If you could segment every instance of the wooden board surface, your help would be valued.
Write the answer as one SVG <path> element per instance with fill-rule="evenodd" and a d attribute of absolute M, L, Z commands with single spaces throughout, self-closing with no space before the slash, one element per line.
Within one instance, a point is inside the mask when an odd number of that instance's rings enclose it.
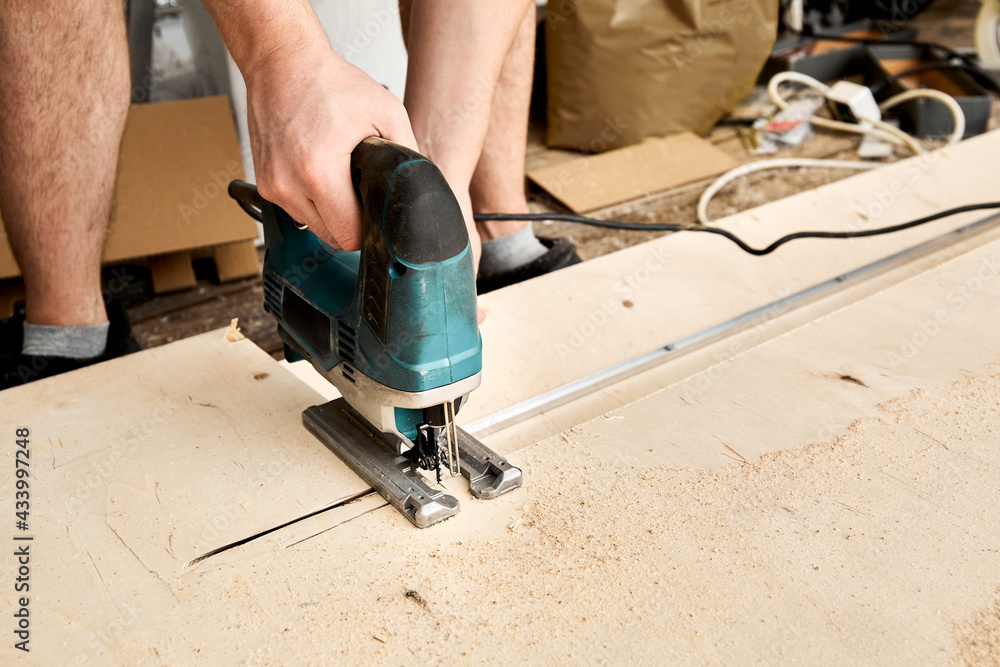
<path fill-rule="evenodd" d="M 311 484 L 344 485 L 297 424 L 297 410 L 315 397 L 247 342 L 223 343 L 217 333 L 97 367 L 101 374 L 82 384 L 83 372 L 1 395 L 3 430 L 33 420 L 37 501 L 33 548 L 35 664 L 182 664 L 378 662 L 475 662 L 497 656 L 540 662 L 706 661 L 901 662 L 956 660 L 983 631 L 974 621 L 993 604 L 1000 579 L 1000 538 L 990 519 L 998 511 L 1000 459 L 989 433 L 995 433 L 1000 347 L 993 325 L 1000 310 L 1000 242 L 995 241 L 720 363 L 704 358 L 705 388 L 695 375 L 633 405 L 516 453 L 513 460 L 526 468 L 528 487 L 494 502 L 475 502 L 458 488 L 463 514 L 433 530 L 419 531 L 369 496 L 186 566 L 164 565 L 151 546 L 166 525 L 191 526 L 219 511 L 258 477 L 238 470 L 261 470 L 260 446 L 286 442 L 297 455 L 281 473 L 275 504 L 288 509 Z M 78 393 L 93 385 L 129 387 L 135 397 L 115 396 L 112 406 L 194 391 L 152 435 L 116 463 L 110 458 L 143 417 L 89 405 Z M 216 370 L 210 381 L 183 380 L 209 356 Z M 192 496 L 184 503 L 168 491 L 184 470 Z M 201 404 L 210 402 L 243 416 L 239 423 Z M 924 327 L 943 309 L 948 315 L 932 335 Z M 210 443 L 213 431 L 240 434 Z M 265 444 L 246 434 L 266 430 Z M 13 492 L 9 476 L 0 494 Z"/>
<path fill-rule="evenodd" d="M 683 233 L 661 238 L 486 295 L 479 300 L 488 315 L 481 329 L 486 346 L 482 385 L 459 416 L 467 422 L 758 307 L 984 217 L 983 212 L 956 216 L 900 233 L 863 239 L 796 241 L 765 257 L 750 256 L 723 239 L 705 234 Z M 901 222 L 954 206 L 996 199 L 996 177 L 981 165 L 989 164 L 1000 147 L 1000 132 L 993 132 L 925 157 L 913 158 L 726 218 L 718 224 L 760 247 L 786 233 L 804 230 L 859 230 Z"/>
<path fill-rule="evenodd" d="M 82 529 L 89 521 L 122 542 L 143 565 L 163 578 L 177 575 L 187 563 L 211 551 L 362 493 L 368 488 L 301 427 L 300 411 L 323 400 L 249 341 L 227 342 L 220 331 L 186 340 L 183 346 L 166 346 L 0 393 L 0 422 L 5 433 L 22 424 L 32 429 L 32 461 L 36 493 L 57 505 L 39 520 L 51 528 L 58 524 Z"/>
<path fill-rule="evenodd" d="M 341 659 L 440 662 L 462 654 L 477 661 L 504 645 L 512 655 L 542 661 L 578 661 L 596 655 L 608 663 L 670 655 L 677 659 L 729 662 L 763 656 L 792 623 L 811 641 L 779 643 L 788 656 L 829 662 L 846 643 L 860 657 L 958 655 L 944 627 L 987 606 L 1000 575 L 978 555 L 1000 547 L 980 516 L 926 503 L 927 492 L 884 486 L 837 496 L 820 474 L 796 485 L 768 466 L 776 452 L 857 437 L 857 419 L 874 417 L 885 441 L 851 448 L 851 457 L 890 456 L 864 465 L 896 476 L 927 475 L 925 453 L 908 451 L 915 415 L 933 414 L 934 405 L 886 409 L 885 402 L 912 399 L 914 389 L 941 400 L 967 395 L 969 417 L 956 424 L 951 406 L 922 431 L 966 458 L 934 463 L 963 474 L 936 481 L 934 499 L 967 482 L 980 512 L 996 512 L 995 452 L 981 449 L 997 409 L 981 401 L 1000 351 L 993 327 L 998 312 L 1000 241 L 978 247 L 971 244 L 921 273 L 908 272 L 853 304 L 842 301 L 778 336 L 763 336 L 719 357 L 716 347 L 685 358 L 686 377 L 645 399 L 524 449 L 516 439 L 490 441 L 526 470 L 527 487 L 495 502 L 477 502 L 447 481 L 464 505 L 459 517 L 427 532 L 411 528 L 300 427 L 299 411 L 321 399 L 248 341 L 228 343 L 217 332 L 0 394 L 0 430 L 26 423 L 33 428 L 35 613 L 36 661 L 129 664 L 327 662 Z M 676 236 L 487 296 L 487 369 L 503 358 L 511 374 L 493 372 L 472 398 L 491 408 L 528 397 L 546 383 L 579 376 L 589 363 L 626 356 L 707 321 L 782 296 L 781 287 L 809 284 L 875 258 L 875 250 L 851 241 L 765 260 L 756 274 L 703 237 Z M 810 513 L 807 501 L 767 501 L 752 511 L 732 500 L 734 489 L 759 496 L 758 477 L 792 495 L 805 492 L 859 509 L 869 532 L 905 508 L 916 537 L 888 545 L 883 555 L 911 574 L 929 566 L 961 573 L 959 601 L 920 597 L 879 567 L 869 576 L 846 544 L 812 537 L 814 529 L 853 530 L 851 509 Z M 992 137 L 939 161 L 948 166 L 899 198 L 890 215 L 917 215 L 987 189 L 966 161 L 984 162 Z M 860 607 L 839 595 L 838 579 L 803 568 L 785 578 L 770 541 L 741 552 L 758 523 L 779 528 L 815 565 L 850 567 L 851 593 L 881 614 L 848 624 L 851 634 L 825 623 L 831 614 L 852 619 Z M 630 319 L 609 318 L 564 360 L 557 353 L 578 314 L 602 303 L 631 277 Z M 831 221 L 843 218 L 846 181 L 798 202 L 800 209 Z M 818 470 L 847 485 L 837 458 L 810 451 L 781 465 Z M 854 179 L 852 197 L 893 189 L 891 172 Z M 868 241 L 883 255 L 949 228 Z M 700 284 L 671 270 L 682 261 L 702 268 Z M 898 616 L 922 632 L 895 631 L 876 621 Z M 960 549 L 920 550 L 946 534 Z M 930 334 L 924 326 L 943 307 L 949 321 Z M 756 619 L 755 600 L 770 595 L 766 619 Z M 760 210 L 726 223 L 752 228 Z M 822 599 L 822 614 L 803 607 L 802 598 Z M 660 270 L 633 260 L 661 256 Z M 725 627 L 744 639 L 735 644 L 716 630 Z M 0 495 L 11 497 L 14 478 L 6 477 Z M 705 593 L 709 576 L 726 595 Z"/>

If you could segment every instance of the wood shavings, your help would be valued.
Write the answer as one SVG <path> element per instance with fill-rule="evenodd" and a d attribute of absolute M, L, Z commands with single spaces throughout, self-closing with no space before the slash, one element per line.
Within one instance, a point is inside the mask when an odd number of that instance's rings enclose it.
<path fill-rule="evenodd" d="M 230 323 L 230 326 L 226 333 L 225 338 L 228 342 L 235 342 L 246 339 L 241 332 L 238 325 L 238 318 L 233 318 Z"/>

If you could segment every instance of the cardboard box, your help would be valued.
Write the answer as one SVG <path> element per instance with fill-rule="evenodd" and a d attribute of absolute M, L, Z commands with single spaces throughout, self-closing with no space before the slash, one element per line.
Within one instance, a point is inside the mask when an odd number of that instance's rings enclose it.
<path fill-rule="evenodd" d="M 649 140 L 635 145 L 596 155 L 587 156 L 529 172 L 527 177 L 572 211 L 579 214 L 588 213 L 675 187 L 712 177 L 739 166 L 740 162 L 704 139 L 688 132 L 664 138 Z"/>
<path fill-rule="evenodd" d="M 241 155 L 227 97 L 218 96 L 206 98 L 133 106 L 129 114 L 121 149 L 114 205 L 104 257 L 104 263 L 115 263 L 256 239 L 257 225 L 228 197 L 226 189 L 230 180 L 244 177 Z M 19 270 L 5 237 L 0 242 L 0 279 L 19 276 Z M 248 275 L 256 270 L 256 258 L 251 245 L 243 255 L 238 273 Z M 227 277 L 237 277 L 231 269 Z"/>

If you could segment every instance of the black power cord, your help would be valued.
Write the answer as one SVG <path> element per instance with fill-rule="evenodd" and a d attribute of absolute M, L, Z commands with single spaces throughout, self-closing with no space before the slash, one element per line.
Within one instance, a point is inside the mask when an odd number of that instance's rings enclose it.
<path fill-rule="evenodd" d="M 912 46 L 942 53 L 946 61 L 928 63 L 911 68 L 891 76 L 873 86 L 878 94 L 894 81 L 923 72 L 939 70 L 948 71 L 963 71 L 972 78 L 982 87 L 989 91 L 1000 94 L 1000 85 L 983 69 L 975 56 L 964 54 L 939 43 L 914 40 L 878 39 L 831 34 L 808 30 L 804 30 L 799 37 L 804 41 L 817 40 L 837 41 L 872 46 L 890 46 L 903 45 Z"/>
<path fill-rule="evenodd" d="M 763 256 L 771 253 L 781 246 L 795 239 L 812 238 L 837 239 L 871 237 L 905 230 L 958 214 L 972 211 L 1000 209 L 1000 202 L 988 202 L 957 207 L 938 212 L 922 218 L 890 226 L 866 230 L 837 232 L 825 231 L 804 231 L 785 235 L 764 248 L 754 248 L 733 233 L 723 228 L 665 223 L 635 223 L 611 220 L 605 220 L 572 214 L 556 213 L 506 213 L 474 214 L 476 222 L 495 221 L 555 221 L 575 223 L 601 228 L 623 231 L 662 232 L 676 232 L 687 231 L 708 233 L 722 236 L 731 241 L 744 251 L 755 256 Z M 262 218 L 260 208 L 262 200 L 255 186 L 241 181 L 233 181 L 229 187 L 229 193 L 247 214 L 259 222 Z"/>
<path fill-rule="evenodd" d="M 511 214 L 475 214 L 475 221 L 500 221 L 507 220 L 540 221 L 546 220 L 576 223 L 595 227 L 626 231 L 688 231 L 710 233 L 725 237 L 747 253 L 757 256 L 763 256 L 771 253 L 781 246 L 795 239 L 812 238 L 835 239 L 871 237 L 905 230 L 961 213 L 980 210 L 1000 209 L 1000 201 L 962 206 L 944 210 L 922 218 L 899 224 L 867 230 L 835 232 L 827 231 L 804 231 L 785 235 L 764 248 L 754 248 L 733 233 L 721 228 L 683 225 L 679 224 L 651 224 L 604 220 L 571 214 L 545 213 Z"/>

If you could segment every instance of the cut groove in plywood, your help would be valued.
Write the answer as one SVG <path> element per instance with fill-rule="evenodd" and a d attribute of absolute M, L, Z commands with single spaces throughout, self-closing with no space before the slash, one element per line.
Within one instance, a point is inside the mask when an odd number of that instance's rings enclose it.
<path fill-rule="evenodd" d="M 185 564 L 186 569 L 200 562 L 229 550 L 237 548 L 275 532 L 286 529 L 297 523 L 308 520 L 335 509 L 355 502 L 362 498 L 373 495 L 375 491 L 367 490 L 337 501 L 327 506 L 299 517 L 290 520 L 284 523 L 261 531 L 257 533 L 213 549 L 197 557 Z"/>

